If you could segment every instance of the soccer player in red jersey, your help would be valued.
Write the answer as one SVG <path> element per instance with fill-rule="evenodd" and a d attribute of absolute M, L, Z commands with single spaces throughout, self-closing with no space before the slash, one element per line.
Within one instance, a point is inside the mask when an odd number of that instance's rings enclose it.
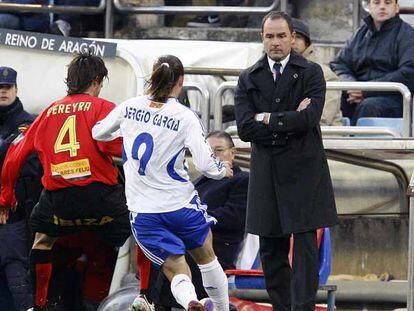
<path fill-rule="evenodd" d="M 30 256 L 30 272 L 34 282 L 35 296 L 35 310 L 43 310 L 46 304 L 48 286 L 51 274 L 51 250 L 58 237 L 74 233 L 84 229 L 96 230 L 109 246 L 121 246 L 130 234 L 129 213 L 126 206 L 123 188 L 117 183 L 118 172 L 113 164 L 112 155 L 120 156 L 122 141 L 118 139 L 108 143 L 98 142 L 92 139 L 91 128 L 114 108 L 114 104 L 98 97 L 102 86 L 103 79 L 107 77 L 107 70 L 102 59 L 89 53 L 80 53 L 72 60 L 68 68 L 66 83 L 67 87 L 67 96 L 51 104 L 32 124 L 26 131 L 15 140 L 9 150 L 4 163 L 1 176 L 0 215 L 0 223 L 7 219 L 9 210 L 15 207 L 14 186 L 18 177 L 20 169 L 29 155 L 34 152 L 38 153 L 44 172 L 42 183 L 45 189 L 33 211 L 30 220 L 32 231 L 36 232 L 35 239 Z"/>

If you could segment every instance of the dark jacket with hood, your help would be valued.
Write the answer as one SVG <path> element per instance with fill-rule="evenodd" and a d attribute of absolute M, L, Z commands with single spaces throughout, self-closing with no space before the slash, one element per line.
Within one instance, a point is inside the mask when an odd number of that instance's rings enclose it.
<path fill-rule="evenodd" d="M 413 93 L 414 89 L 414 29 L 397 15 L 396 16 L 384 22 L 379 31 L 375 27 L 374 22 L 371 16 L 365 17 L 365 24 L 359 28 L 353 37 L 338 54 L 330 64 L 331 69 L 344 81 L 367 81 L 390 82 L 399 82 L 405 84 Z M 381 96 L 385 96 L 383 92 Z"/>

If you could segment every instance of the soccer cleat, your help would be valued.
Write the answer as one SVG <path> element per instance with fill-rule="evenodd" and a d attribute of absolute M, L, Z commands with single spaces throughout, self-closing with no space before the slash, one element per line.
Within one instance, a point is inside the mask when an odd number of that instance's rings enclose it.
<path fill-rule="evenodd" d="M 188 311 L 205 311 L 204 305 L 199 302 L 194 300 L 192 302 L 191 300 L 189 304 L 188 305 Z"/>
<path fill-rule="evenodd" d="M 139 294 L 134 300 L 132 305 L 130 309 L 132 311 L 154 311 L 154 307 L 153 304 L 149 303 L 149 302 L 146 296 L 142 294 Z"/>
<path fill-rule="evenodd" d="M 208 298 L 204 298 L 200 300 L 200 302 L 203 306 L 205 311 L 216 311 L 215 305 L 214 304 L 212 300 L 210 299 L 212 298 L 206 297 Z"/>

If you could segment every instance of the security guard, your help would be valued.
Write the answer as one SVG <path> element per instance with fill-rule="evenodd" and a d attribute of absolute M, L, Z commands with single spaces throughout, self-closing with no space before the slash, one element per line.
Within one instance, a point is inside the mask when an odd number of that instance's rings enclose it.
<path fill-rule="evenodd" d="M 16 210 L 11 213 L 6 224 L 0 226 L 0 285 L 0 302 L 2 307 L 7 306 L 6 310 L 26 310 L 33 306 L 33 301 L 30 286 L 27 278 L 28 260 L 28 247 L 29 243 L 28 238 L 27 219 L 31 210 L 37 202 L 42 188 L 40 180 L 41 173 L 40 168 L 40 164 L 37 157 L 33 156 L 27 160 L 15 189 L 17 202 L 18 202 Z M 14 139 L 20 135 L 29 125 L 35 118 L 24 110 L 21 102 L 17 95 L 17 86 L 16 81 L 17 73 L 14 69 L 7 67 L 0 67 L 0 167 L 2 167 L 8 149 Z"/>

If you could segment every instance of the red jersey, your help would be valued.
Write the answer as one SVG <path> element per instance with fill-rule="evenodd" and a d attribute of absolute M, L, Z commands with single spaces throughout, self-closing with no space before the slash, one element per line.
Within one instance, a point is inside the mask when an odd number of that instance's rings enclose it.
<path fill-rule="evenodd" d="M 49 106 L 42 114 L 37 117 L 30 127 L 15 140 L 9 149 L 2 169 L 1 180 L 1 187 L 0 206 L 10 206 L 15 203 L 14 192 L 14 187 L 25 159 L 33 152 L 37 152 L 43 167 L 44 173 L 42 180 L 43 186 L 49 191 L 75 186 L 84 186 L 93 182 L 100 182 L 110 185 L 117 184 L 118 171 L 113 164 L 112 156 L 120 156 L 122 142 L 120 138 L 110 142 L 97 142 L 92 137 L 91 130 L 94 125 L 105 117 L 116 105 L 103 99 L 85 94 L 74 94 L 65 97 Z"/>

